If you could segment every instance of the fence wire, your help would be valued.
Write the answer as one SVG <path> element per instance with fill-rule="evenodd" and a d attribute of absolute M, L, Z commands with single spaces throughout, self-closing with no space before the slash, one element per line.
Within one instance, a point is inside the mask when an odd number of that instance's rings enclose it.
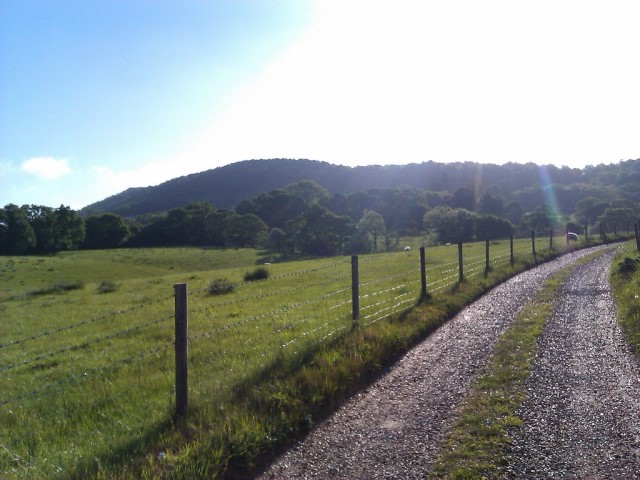
<path fill-rule="evenodd" d="M 191 363 L 200 375 L 193 381 L 200 383 L 213 374 L 221 376 L 216 382 L 222 388 L 227 388 L 282 355 L 294 355 L 340 337 L 353 328 L 349 258 L 306 269 L 270 276 L 265 281 L 239 283 L 237 291 L 228 299 L 212 298 L 206 287 L 194 290 L 189 311 L 191 332 L 188 336 Z M 390 268 L 383 262 L 389 254 L 360 256 L 362 264 L 357 325 L 368 326 L 402 313 L 414 306 L 419 298 L 421 283 L 417 252 L 397 252 Z M 137 337 L 169 335 L 172 323 L 173 314 L 166 314 L 145 322 L 139 322 L 94 338 L 73 342 L 41 352 L 35 352 L 25 358 L 8 360 L 0 366 L 0 374 L 16 374 L 18 367 L 32 367 L 46 360 L 52 360 L 68 352 L 82 352 L 111 347 L 113 340 L 133 334 Z M 115 373 L 123 366 L 138 363 L 170 350 L 173 344 L 159 339 L 160 343 L 141 352 L 100 365 L 82 368 L 59 379 L 12 392 L 0 400 L 0 405 L 6 408 L 29 399 L 61 394 L 72 384 L 81 385 L 89 379 L 106 377 Z M 522 258 L 532 254 L 531 242 L 521 240 L 514 243 L 513 250 L 503 244 L 490 245 L 488 259 L 486 253 L 470 255 L 463 250 L 463 277 L 468 279 L 510 263 L 513 257 Z M 124 316 L 171 300 L 171 295 L 125 309 L 113 311 L 0 344 L 0 352 L 7 352 L 34 340 L 59 334 Z M 441 294 L 459 283 L 460 267 L 455 249 L 451 249 L 446 256 L 434 260 L 425 266 L 426 290 L 433 295 Z"/>

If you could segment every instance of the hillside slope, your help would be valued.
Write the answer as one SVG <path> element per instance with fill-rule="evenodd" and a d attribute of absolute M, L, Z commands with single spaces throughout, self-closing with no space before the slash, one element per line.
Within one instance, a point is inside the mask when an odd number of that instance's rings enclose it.
<path fill-rule="evenodd" d="M 631 160 L 612 165 L 601 165 L 584 169 L 559 168 L 551 165 L 541 167 L 533 163 L 521 164 L 510 163 L 503 165 L 479 164 L 471 162 L 444 164 L 430 161 L 419 164 L 347 167 L 314 160 L 270 159 L 266 160 L 248 160 L 173 179 L 156 186 L 132 188 L 82 209 L 81 214 L 85 215 L 108 211 L 124 216 L 132 216 L 181 207 L 197 201 L 207 202 L 218 208 L 231 209 L 242 201 L 304 179 L 316 181 L 332 194 L 339 193 L 346 194 L 384 188 L 393 188 L 405 185 L 425 190 L 451 192 L 458 188 L 483 186 L 508 199 L 513 197 L 514 192 L 540 188 L 544 176 L 557 185 L 583 185 L 588 189 L 595 189 L 590 194 L 600 196 L 606 192 L 597 190 L 613 187 L 629 192 L 640 191 L 635 187 L 640 186 L 640 160 Z M 631 193 L 623 196 L 638 202 Z"/>

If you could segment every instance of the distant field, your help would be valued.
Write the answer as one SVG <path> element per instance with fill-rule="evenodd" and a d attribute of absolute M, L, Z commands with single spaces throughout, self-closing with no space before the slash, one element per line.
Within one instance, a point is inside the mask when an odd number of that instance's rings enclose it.
<path fill-rule="evenodd" d="M 79 466 L 90 471 L 117 458 L 140 455 L 150 440 L 169 422 L 174 405 L 173 320 L 173 283 L 186 281 L 189 291 L 189 382 L 190 408 L 206 412 L 216 425 L 232 407 L 237 387 L 284 358 L 301 358 L 310 350 L 342 335 L 351 328 L 351 258 L 343 257 L 269 264 L 270 279 L 258 282 L 243 282 L 243 275 L 270 258 L 255 250 L 228 250 L 177 248 L 70 252 L 44 257 L 0 257 L 0 477 L 62 478 Z M 407 240 L 412 250 L 360 256 L 360 324 L 369 325 L 415 305 L 420 291 L 418 240 Z M 427 248 L 427 290 L 438 295 L 456 283 L 458 273 L 456 246 Z M 465 276 L 483 275 L 485 265 L 485 243 L 464 245 Z M 492 268 L 509 264 L 509 241 L 490 242 Z M 212 297 L 206 289 L 214 279 L 225 279 L 236 284 L 235 293 Z M 531 240 L 525 239 L 515 241 L 515 259 L 531 258 Z M 538 239 L 536 250 L 548 248 L 549 239 Z M 562 237 L 553 240 L 558 249 L 566 248 Z"/>
<path fill-rule="evenodd" d="M 0 300 L 23 293 L 28 289 L 40 288 L 61 281 L 99 282 L 107 280 L 114 281 L 159 276 L 173 273 L 177 274 L 255 264 L 258 260 L 259 251 L 250 249 L 229 250 L 198 248 L 150 248 L 146 249 L 128 249 L 62 252 L 46 256 L 0 257 Z"/>

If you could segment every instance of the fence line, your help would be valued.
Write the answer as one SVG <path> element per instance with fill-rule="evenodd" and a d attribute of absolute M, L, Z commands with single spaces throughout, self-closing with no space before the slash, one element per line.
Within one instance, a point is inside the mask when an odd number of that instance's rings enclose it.
<path fill-rule="evenodd" d="M 413 268 L 379 278 L 357 281 L 357 288 L 366 290 L 348 299 L 348 292 L 353 292 L 354 284 L 296 302 L 292 302 L 266 312 L 243 317 L 236 321 L 185 336 L 187 342 L 209 339 L 249 324 L 254 324 L 263 331 L 245 344 L 245 349 L 258 350 L 261 337 L 270 336 L 283 338 L 278 343 L 280 349 L 288 348 L 303 341 L 320 342 L 353 328 L 358 322 L 348 322 L 349 312 L 357 320 L 362 311 L 361 326 L 366 326 L 403 311 L 415 304 L 425 291 L 432 295 L 441 292 L 465 279 L 485 273 L 491 268 L 512 262 L 515 254 L 536 255 L 536 238 L 534 233 L 530 245 L 526 240 L 505 244 L 491 245 L 487 240 L 485 254 L 464 255 L 456 261 L 422 266 L 418 264 Z M 6 372 L 72 351 L 80 350 L 114 338 L 167 322 L 172 316 L 163 317 L 86 341 L 68 345 L 0 366 L 0 372 Z M 290 295 L 314 288 L 335 284 L 351 277 L 346 274 L 327 280 L 206 305 L 197 309 L 186 311 L 187 315 L 197 315 L 214 313 L 210 318 L 215 318 L 215 310 L 235 304 L 246 304 L 266 298 Z M 151 353 L 168 347 L 164 345 L 100 367 L 95 367 L 84 372 L 0 401 L 0 405 L 49 392 L 59 385 L 115 370 L 125 363 L 134 361 Z M 59 333 L 138 310 L 151 305 L 164 302 L 174 296 L 169 296 L 137 305 L 125 310 L 119 310 L 46 331 L 0 345 L 0 350 L 20 345 L 29 341 Z M 309 274 L 334 268 L 345 267 L 350 263 L 347 259 L 332 263 L 270 277 L 271 281 Z M 331 298 L 336 300 L 321 307 L 326 312 L 334 311 L 338 314 L 318 325 L 311 323 L 313 315 L 302 308 L 316 305 Z M 281 322 L 281 326 L 269 330 L 259 321 L 270 317 L 275 322 Z M 359 260 L 372 264 L 384 258 L 384 255 L 367 255 Z M 398 259 L 405 258 L 413 262 L 413 252 L 397 252 Z M 301 310 L 303 314 L 294 316 L 295 320 L 289 320 L 289 314 L 295 310 Z M 257 282 L 242 282 L 244 287 Z M 548 246 L 554 247 L 550 235 Z M 464 276 L 458 276 L 459 271 L 464 271 Z M 353 315 L 357 306 L 358 316 Z M 402 283 L 394 283 L 400 278 Z"/>

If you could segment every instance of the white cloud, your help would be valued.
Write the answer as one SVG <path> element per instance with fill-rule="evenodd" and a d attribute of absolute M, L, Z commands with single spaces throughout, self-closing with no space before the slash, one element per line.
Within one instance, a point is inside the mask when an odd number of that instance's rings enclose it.
<path fill-rule="evenodd" d="M 98 182 L 102 187 L 103 191 L 110 195 L 118 193 L 132 187 L 144 187 L 159 184 L 167 180 L 186 174 L 181 164 L 174 162 L 169 162 L 159 161 L 157 162 L 150 162 L 129 170 L 115 171 L 110 168 L 103 166 L 97 166 L 93 167 L 93 171 L 97 178 Z"/>
<path fill-rule="evenodd" d="M 32 174 L 44 179 L 53 180 L 63 177 L 71 172 L 67 159 L 57 159 L 53 157 L 34 157 L 23 162 L 20 168 L 24 172 Z"/>

